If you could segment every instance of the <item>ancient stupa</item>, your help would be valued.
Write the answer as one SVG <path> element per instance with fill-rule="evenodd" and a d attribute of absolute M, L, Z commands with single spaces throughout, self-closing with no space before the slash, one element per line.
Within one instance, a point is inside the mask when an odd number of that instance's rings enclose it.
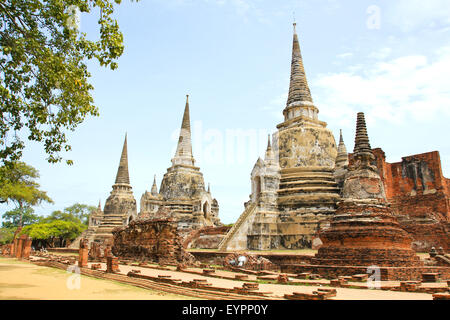
<path fill-rule="evenodd" d="M 137 212 L 136 201 L 133 195 L 132 189 L 130 182 L 128 167 L 127 136 L 125 136 L 125 139 L 120 160 L 119 166 L 114 184 L 110 195 L 106 200 L 103 212 L 103 217 L 94 235 L 94 240 L 100 242 L 113 239 L 112 230 L 117 227 L 121 227 L 126 225 L 133 219 L 137 218 Z"/>
<path fill-rule="evenodd" d="M 284 121 L 277 126 L 278 131 L 272 136 L 271 155 L 264 160 L 258 159 L 251 176 L 252 186 L 252 193 L 243 213 L 218 248 L 225 250 L 250 249 L 256 250 L 310 248 L 312 239 L 321 223 L 329 219 L 336 209 L 336 204 L 339 199 L 339 191 L 334 176 L 334 170 L 337 153 L 335 138 L 325 122 L 318 120 L 319 109 L 313 103 L 305 72 L 299 42 L 294 23 L 290 84 L 286 106 L 283 111 Z"/>
<path fill-rule="evenodd" d="M 337 266 L 370 266 L 375 265 L 381 267 L 409 267 L 421 265 L 420 259 L 411 248 L 411 237 L 400 227 L 387 202 L 383 183 L 374 162 L 375 158 L 370 145 L 366 127 L 364 113 L 358 113 L 354 153 L 354 164 L 350 166 L 346 175 L 343 188 L 343 199 L 338 204 L 337 212 L 332 218 L 330 227 L 319 234 L 323 244 L 313 260 L 313 264 Z"/>
<path fill-rule="evenodd" d="M 219 206 L 217 200 L 212 197 L 210 189 L 206 190 L 203 175 L 200 171 L 199 167 L 195 166 L 195 161 L 192 151 L 189 102 L 189 96 L 187 95 L 180 133 L 176 151 L 174 156 L 171 161 L 172 165 L 165 174 L 162 180 L 160 189 L 158 193 L 155 176 L 151 192 L 146 191 L 141 197 L 140 216 L 150 219 L 153 218 L 158 218 L 158 211 L 165 207 L 171 218 L 178 222 L 179 231 L 186 232 L 206 226 L 216 226 L 221 225 L 218 216 Z"/>

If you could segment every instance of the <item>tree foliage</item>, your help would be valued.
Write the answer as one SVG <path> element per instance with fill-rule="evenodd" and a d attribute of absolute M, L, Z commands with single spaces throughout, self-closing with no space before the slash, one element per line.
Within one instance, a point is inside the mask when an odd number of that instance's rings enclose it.
<path fill-rule="evenodd" d="M 87 60 L 96 59 L 102 66 L 117 69 L 117 60 L 124 52 L 123 37 L 117 22 L 113 17 L 114 4 L 121 4 L 120 0 L 1 0 L 0 5 L 0 108 L 2 115 L 0 122 L 0 162 L 20 160 L 25 144 L 22 135 L 27 135 L 28 140 L 36 141 L 42 143 L 48 156 L 47 160 L 52 163 L 62 161 L 61 151 L 68 151 L 72 148 L 68 143 L 66 133 L 73 130 L 89 116 L 98 116 L 98 108 L 94 105 L 91 93 L 93 87 L 88 81 L 90 74 L 87 68 Z M 76 26 L 75 12 L 79 9 L 81 13 L 98 13 L 99 38 L 95 40 L 88 40 L 88 35 L 80 31 Z M 72 160 L 65 160 L 70 165 Z"/>
<path fill-rule="evenodd" d="M 12 210 L 5 212 L 2 216 L 2 227 L 7 228 L 16 228 L 21 225 L 28 225 L 40 222 L 42 218 L 34 213 L 34 209 L 28 206 L 22 208 L 18 207 Z"/>
<path fill-rule="evenodd" d="M 26 226 L 22 229 L 21 234 L 26 234 L 35 240 L 46 240 L 54 238 L 59 238 L 67 240 L 73 240 L 87 228 L 86 225 L 72 221 L 65 221 L 55 220 L 50 222 L 44 223 L 37 223 L 32 225 Z"/>
<path fill-rule="evenodd" d="M 88 225 L 89 217 L 92 212 L 96 210 L 96 206 L 91 206 L 84 204 L 75 203 L 75 204 L 71 206 L 66 208 L 62 211 L 58 210 L 53 212 L 48 216 L 42 219 L 42 222 L 61 221 L 68 221 Z"/>
<path fill-rule="evenodd" d="M 11 243 L 13 239 L 16 228 L 0 228 L 0 245 Z"/>
<path fill-rule="evenodd" d="M 46 192 L 39 189 L 40 185 L 35 181 L 39 176 L 39 172 L 34 168 L 22 162 L 15 161 L 17 162 L 11 162 L 0 167 L 0 203 L 14 203 L 18 211 L 14 212 L 21 214 L 27 213 L 28 207 L 34 206 L 44 202 L 53 203 L 52 199 L 48 196 Z"/>
<path fill-rule="evenodd" d="M 89 205 L 77 203 L 75 203 L 75 204 L 71 206 L 64 209 L 65 212 L 70 214 L 75 217 L 76 217 L 84 224 L 88 225 L 89 223 L 89 217 L 96 209 L 97 211 L 97 207 Z"/>

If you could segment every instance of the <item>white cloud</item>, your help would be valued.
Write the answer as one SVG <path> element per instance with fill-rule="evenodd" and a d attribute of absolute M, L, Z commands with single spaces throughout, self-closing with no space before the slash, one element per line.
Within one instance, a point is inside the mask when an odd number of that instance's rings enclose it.
<path fill-rule="evenodd" d="M 388 21 L 394 25 L 400 28 L 402 31 L 407 32 L 415 30 L 419 28 L 434 28 L 441 26 L 450 25 L 450 16 L 449 14 L 450 8 L 448 0 L 398 0 L 390 2 L 391 6 L 387 10 Z"/>
<path fill-rule="evenodd" d="M 391 48 L 385 47 L 373 52 L 369 55 L 369 58 L 373 58 L 379 60 L 383 60 L 385 59 L 391 54 L 392 50 Z"/>
<path fill-rule="evenodd" d="M 349 58 L 353 56 L 353 53 L 349 52 L 345 53 L 343 53 L 338 55 L 337 58 L 342 59 Z"/>
<path fill-rule="evenodd" d="M 425 122 L 441 116 L 450 116 L 450 76 L 450 47 L 439 49 L 432 58 L 420 55 L 412 55 L 373 64 L 368 64 L 363 68 L 359 67 L 349 67 L 347 72 L 323 74 L 313 81 L 316 102 L 322 113 L 336 120 L 340 125 L 349 125 L 353 120 L 355 112 L 362 111 L 367 113 L 371 122 L 379 119 L 392 123 L 402 123 L 412 119 L 418 122 Z"/>

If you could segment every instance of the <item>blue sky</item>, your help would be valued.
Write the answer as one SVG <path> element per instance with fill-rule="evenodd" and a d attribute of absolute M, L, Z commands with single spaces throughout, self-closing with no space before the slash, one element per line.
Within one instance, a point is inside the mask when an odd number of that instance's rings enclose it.
<path fill-rule="evenodd" d="M 143 191 L 150 190 L 155 173 L 159 185 L 174 153 L 185 102 L 185 95 L 189 93 L 194 156 L 220 205 L 220 217 L 223 223 L 232 223 L 238 218 L 250 193 L 250 172 L 258 157 L 264 154 L 268 133 L 276 132 L 276 125 L 281 122 L 288 92 L 292 39 L 292 23 L 295 16 L 304 63 L 314 102 L 320 111 L 319 119 L 326 121 L 336 137 L 342 128 L 348 151 L 353 149 L 354 130 L 357 111 L 365 111 L 372 147 L 382 147 L 390 163 L 400 161 L 402 156 L 438 150 L 441 156 L 444 175 L 450 177 L 450 147 L 449 138 L 450 101 L 450 4 L 447 0 L 347 1 L 318 0 L 310 1 L 217 0 L 143 0 L 138 3 L 124 1 L 117 9 L 116 16 L 124 36 L 125 51 L 119 62 L 119 70 L 111 71 L 89 62 L 95 102 L 100 111 L 100 117 L 87 119 L 75 132 L 68 134 L 74 150 L 64 156 L 75 161 L 75 165 L 47 164 L 42 146 L 28 143 L 23 160 L 38 169 L 41 175 L 39 182 L 56 204 L 35 207 L 36 212 L 44 215 L 77 202 L 96 205 L 100 199 L 103 205 L 114 182 L 125 132 L 127 132 L 130 176 L 135 198 L 139 204 Z M 81 30 L 96 38 L 96 12 L 81 16 Z M 0 214 L 9 208 L 1 206 Z"/>

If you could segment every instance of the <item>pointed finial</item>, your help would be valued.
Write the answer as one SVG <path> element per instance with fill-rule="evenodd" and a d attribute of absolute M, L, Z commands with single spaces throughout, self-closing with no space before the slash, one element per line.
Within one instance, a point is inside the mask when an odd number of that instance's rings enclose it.
<path fill-rule="evenodd" d="M 208 191 L 206 192 L 210 193 L 210 183 L 208 183 Z"/>
<path fill-rule="evenodd" d="M 270 134 L 268 134 L 268 140 L 267 151 L 271 150 L 271 147 Z"/>
<path fill-rule="evenodd" d="M 292 51 L 291 70 L 290 83 L 288 96 L 287 103 L 287 107 L 304 103 L 308 104 L 312 104 L 313 102 L 310 91 L 305 72 L 297 33 L 296 32 L 296 22 L 293 23 L 294 29 Z"/>
<path fill-rule="evenodd" d="M 154 179 L 151 191 L 151 193 L 153 196 L 157 196 L 158 194 L 156 182 L 156 175 L 154 175 Z"/>
<path fill-rule="evenodd" d="M 343 143 L 344 142 L 343 137 L 343 132 L 341 128 L 340 131 L 340 143 Z"/>
<path fill-rule="evenodd" d="M 101 199 L 99 199 L 98 210 L 101 211 Z"/>
<path fill-rule="evenodd" d="M 128 165 L 127 144 L 127 134 L 126 132 L 121 156 L 119 166 L 116 177 L 115 183 L 118 184 L 130 184 L 129 174 L 128 169 Z"/>
<path fill-rule="evenodd" d="M 193 158 L 192 154 L 191 131 L 190 126 L 189 103 L 188 99 L 190 95 L 186 95 L 186 103 L 184 111 L 178 143 L 175 155 L 172 161 L 173 165 L 178 164 L 183 164 L 193 166 L 195 161 Z"/>

